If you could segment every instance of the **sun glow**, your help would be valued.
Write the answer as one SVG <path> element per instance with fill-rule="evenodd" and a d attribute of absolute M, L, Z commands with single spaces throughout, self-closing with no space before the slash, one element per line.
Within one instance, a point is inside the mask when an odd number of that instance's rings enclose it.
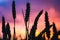
<path fill-rule="evenodd" d="M 58 39 L 60 39 L 60 35 L 58 35 Z"/>
<path fill-rule="evenodd" d="M 36 37 L 41 33 L 37 30 L 35 34 Z"/>

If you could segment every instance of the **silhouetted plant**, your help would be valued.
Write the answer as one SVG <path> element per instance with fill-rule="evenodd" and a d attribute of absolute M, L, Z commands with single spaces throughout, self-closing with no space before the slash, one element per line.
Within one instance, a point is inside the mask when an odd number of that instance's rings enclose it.
<path fill-rule="evenodd" d="M 17 40 L 16 36 L 15 27 L 14 28 L 13 40 Z"/>
<path fill-rule="evenodd" d="M 26 23 L 29 19 L 30 11 L 30 3 L 28 2 L 26 6 L 26 10 L 25 19 Z"/>
<path fill-rule="evenodd" d="M 40 16 L 42 15 L 43 11 L 44 10 L 41 10 L 35 19 L 34 23 L 30 32 L 29 38 L 30 36 L 29 40 L 35 40 L 35 33 L 37 28 L 37 24 Z"/>
<path fill-rule="evenodd" d="M 44 30 L 42 30 L 42 31 L 36 38 L 36 40 L 45 40 L 45 35 L 43 38 L 42 35 L 46 32 L 48 38 L 50 38 L 50 31 L 49 31 L 52 26 L 52 25 L 49 24 L 48 15 L 47 11 L 46 13 L 45 11 L 45 22 L 46 26 Z"/>
<path fill-rule="evenodd" d="M 30 3 L 28 2 L 26 6 L 26 12 L 24 20 L 25 21 L 26 31 L 26 40 L 28 40 L 28 26 L 27 25 L 29 20 L 30 10 Z"/>
<path fill-rule="evenodd" d="M 53 21 L 53 31 L 54 33 L 52 38 L 50 39 L 53 40 L 58 40 L 58 34 L 55 23 Z"/>
<path fill-rule="evenodd" d="M 5 19 L 3 15 L 2 18 L 2 33 L 5 33 Z"/>
<path fill-rule="evenodd" d="M 6 36 L 5 24 L 5 19 L 3 15 L 2 17 L 2 30 L 3 36 L 3 40 L 6 40 L 7 34 Z"/>
<path fill-rule="evenodd" d="M 57 31 L 56 26 L 54 22 L 53 23 L 53 29 L 54 35 Z"/>
<path fill-rule="evenodd" d="M 14 0 L 13 0 L 12 5 L 12 13 L 14 21 L 14 35 L 13 40 L 17 40 L 16 39 L 15 36 L 16 38 L 15 29 L 15 25 L 16 13 L 15 2 Z"/>
<path fill-rule="evenodd" d="M 16 10 L 15 5 L 15 1 L 13 0 L 12 5 L 12 9 L 13 19 L 17 18 L 16 17 Z"/>
<path fill-rule="evenodd" d="M 6 35 L 8 35 L 8 38 L 6 39 L 10 40 L 11 38 L 10 26 L 9 23 L 7 23 L 6 28 Z"/>
<path fill-rule="evenodd" d="M 48 14 L 49 13 L 45 12 L 45 21 L 46 29 L 46 33 L 49 40 L 50 37 L 50 26 L 51 28 L 49 21 Z"/>

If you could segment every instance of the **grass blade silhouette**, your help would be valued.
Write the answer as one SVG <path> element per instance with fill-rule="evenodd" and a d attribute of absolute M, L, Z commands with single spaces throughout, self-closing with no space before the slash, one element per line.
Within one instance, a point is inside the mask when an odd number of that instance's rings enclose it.
<path fill-rule="evenodd" d="M 30 10 L 30 3 L 28 2 L 26 6 L 26 12 L 24 20 L 25 21 L 26 31 L 26 40 L 28 40 L 28 28 L 27 24 L 29 20 Z"/>
<path fill-rule="evenodd" d="M 54 22 L 53 23 L 53 29 L 54 35 L 57 31 L 56 26 Z"/>
<path fill-rule="evenodd" d="M 49 40 L 50 37 L 50 25 L 49 21 L 48 14 L 49 13 L 45 12 L 45 21 L 46 29 L 46 33 Z"/>
<path fill-rule="evenodd" d="M 16 13 L 15 2 L 14 0 L 13 0 L 12 5 L 12 13 L 14 21 L 14 35 L 13 40 L 16 40 L 16 36 L 15 29 L 15 25 Z"/>
<path fill-rule="evenodd" d="M 35 19 L 34 23 L 30 32 L 30 36 L 29 34 L 30 40 L 35 40 L 35 33 L 37 28 L 37 24 L 40 16 L 42 15 L 43 11 L 44 10 L 41 10 Z"/>
<path fill-rule="evenodd" d="M 25 19 L 26 23 L 29 19 L 30 11 L 30 3 L 28 2 L 26 6 L 26 10 Z"/>
<path fill-rule="evenodd" d="M 5 33 L 5 19 L 3 15 L 2 18 L 2 33 Z"/>
<path fill-rule="evenodd" d="M 6 34 L 8 35 L 7 39 L 10 40 L 11 40 L 11 36 L 10 27 L 9 23 L 7 23 L 6 28 Z"/>
<path fill-rule="evenodd" d="M 50 39 L 53 40 L 58 40 L 57 37 L 58 33 L 57 35 L 57 31 L 55 23 L 53 21 L 53 31 L 54 33 L 52 38 Z"/>
<path fill-rule="evenodd" d="M 13 19 L 17 18 L 16 17 L 16 10 L 15 5 L 15 1 L 13 0 L 12 5 L 12 11 Z"/>
<path fill-rule="evenodd" d="M 2 18 L 2 30 L 3 36 L 3 40 L 6 40 L 6 36 L 7 38 L 6 34 L 5 25 L 5 19 L 3 15 Z"/>

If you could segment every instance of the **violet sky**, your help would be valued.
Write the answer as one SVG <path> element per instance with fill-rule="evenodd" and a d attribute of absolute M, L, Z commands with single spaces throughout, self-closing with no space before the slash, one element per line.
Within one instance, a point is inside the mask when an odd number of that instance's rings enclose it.
<path fill-rule="evenodd" d="M 29 26 L 32 26 L 33 25 L 34 20 L 36 16 L 39 13 L 40 10 L 42 10 L 43 8 L 44 12 L 47 11 L 49 15 L 49 20 L 52 25 L 52 22 L 55 22 L 56 26 L 57 26 L 57 30 L 60 30 L 60 0 L 29 0 L 31 6 L 30 7 L 31 7 L 31 12 L 30 12 L 31 14 L 30 14 L 30 25 Z M 2 37 L 2 24 L 1 23 L 2 23 L 2 16 L 4 16 L 5 17 L 6 24 L 8 22 L 10 23 L 10 29 L 11 29 L 11 32 L 13 35 L 12 0 L 0 0 L 0 35 Z M 16 13 L 17 15 L 16 15 L 16 32 L 17 34 L 21 34 L 22 35 L 23 34 L 23 36 L 25 36 L 25 26 L 24 26 L 24 20 L 23 20 L 23 16 L 22 16 L 22 9 L 24 10 L 24 14 L 26 9 L 26 4 L 28 2 L 28 0 L 15 0 L 16 3 Z M 43 31 L 43 28 L 45 28 L 43 27 L 45 24 L 44 24 L 45 22 L 44 21 L 45 19 L 44 19 L 44 13 L 42 15 L 38 23 L 38 27 L 37 28 L 39 28 L 37 29 L 38 30 L 40 31 L 41 27 Z M 28 28 L 31 29 L 31 27 Z M 40 27 L 40 26 L 42 26 Z M 43 23 L 42 23 L 43 22 Z M 43 27 L 43 28 L 42 27 Z"/>

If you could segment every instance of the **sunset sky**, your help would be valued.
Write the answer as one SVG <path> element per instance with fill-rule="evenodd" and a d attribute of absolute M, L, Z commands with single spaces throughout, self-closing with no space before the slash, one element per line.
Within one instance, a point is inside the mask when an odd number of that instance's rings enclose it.
<path fill-rule="evenodd" d="M 30 30 L 33 24 L 35 18 L 39 12 L 43 9 L 44 11 L 39 20 L 38 23 L 37 29 L 37 33 L 38 35 L 40 31 L 41 32 L 45 27 L 45 18 L 44 20 L 45 14 L 44 16 L 45 13 L 44 12 L 47 11 L 48 12 L 50 24 L 52 24 L 53 21 L 56 25 L 57 31 L 59 31 L 60 29 L 60 0 L 29 0 L 31 9 L 30 13 L 30 17 L 29 22 L 30 22 L 29 25 L 29 30 Z M 0 0 L 0 37 L 2 37 L 2 16 L 6 17 L 5 18 L 6 23 L 9 22 L 10 26 L 11 33 L 13 36 L 13 31 L 14 23 L 12 15 L 12 0 Z M 22 37 L 25 37 L 25 27 L 22 13 L 22 8 L 25 14 L 26 8 L 26 2 L 27 4 L 28 0 L 15 0 L 16 4 L 15 2 L 16 6 L 16 27 L 15 25 L 16 29 L 16 35 L 19 36 L 17 35 L 22 35 Z"/>

